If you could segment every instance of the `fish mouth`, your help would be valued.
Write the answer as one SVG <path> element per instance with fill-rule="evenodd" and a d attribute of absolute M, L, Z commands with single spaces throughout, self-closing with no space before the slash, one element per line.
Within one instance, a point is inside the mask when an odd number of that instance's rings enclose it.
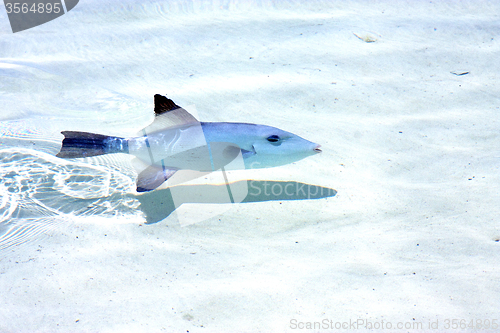
<path fill-rule="evenodd" d="M 323 151 L 320 149 L 321 145 L 317 145 L 313 150 L 315 151 L 313 152 L 320 153 Z"/>

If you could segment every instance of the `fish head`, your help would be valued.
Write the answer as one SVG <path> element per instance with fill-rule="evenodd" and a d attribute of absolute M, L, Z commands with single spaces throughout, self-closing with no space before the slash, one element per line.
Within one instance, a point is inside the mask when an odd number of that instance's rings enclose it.
<path fill-rule="evenodd" d="M 254 132 L 252 137 L 250 150 L 242 149 L 246 168 L 261 168 L 278 166 L 291 163 L 321 152 L 319 144 L 307 140 L 297 135 L 274 127 L 262 125 L 258 125 L 254 128 Z"/>

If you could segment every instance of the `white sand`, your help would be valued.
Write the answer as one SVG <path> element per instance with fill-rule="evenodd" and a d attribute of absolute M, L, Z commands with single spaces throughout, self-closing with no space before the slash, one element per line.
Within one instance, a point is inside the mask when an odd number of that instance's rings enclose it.
<path fill-rule="evenodd" d="M 422 323 L 422 332 L 438 319 L 439 331 L 446 331 L 446 320 L 500 320 L 499 225 L 500 113 L 498 79 L 499 30 L 497 2 L 381 1 L 334 2 L 202 1 L 105 1 L 81 1 L 69 14 L 36 28 L 12 35 L 4 9 L 0 10 L 0 101 L 2 105 L 1 176 L 1 231 L 26 225 L 31 242 L 5 248 L 0 254 L 0 332 L 253 332 L 314 331 L 293 329 L 292 318 L 301 323 L 322 321 L 345 322 L 363 320 L 375 324 Z M 236 204 L 224 214 L 187 227 L 180 227 L 174 215 L 161 222 L 148 226 L 132 195 L 136 176 L 120 157 L 112 167 L 55 159 L 61 130 L 79 130 L 124 135 L 146 126 L 152 119 L 152 95 L 165 93 L 180 105 L 195 104 L 201 120 L 261 123 L 279 127 L 321 144 L 324 153 L 284 167 L 249 171 L 243 177 L 274 180 L 293 180 L 337 189 L 338 195 L 330 199 Z M 88 175 L 77 183 L 71 182 L 71 174 Z"/>

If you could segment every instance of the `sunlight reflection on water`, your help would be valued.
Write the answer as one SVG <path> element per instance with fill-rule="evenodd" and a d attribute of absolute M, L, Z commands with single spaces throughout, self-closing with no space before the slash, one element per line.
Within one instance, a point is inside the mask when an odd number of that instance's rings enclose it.
<path fill-rule="evenodd" d="M 66 161 L 47 154 L 30 150 L 13 148 L 0 150 L 0 162 L 2 166 L 0 170 L 0 230 L 3 234 L 0 238 L 0 249 L 21 243 L 27 240 L 32 236 L 52 229 L 64 220 L 70 221 L 69 215 L 88 216 L 96 215 L 105 216 L 135 215 L 139 202 L 128 192 L 135 184 L 132 175 L 124 169 L 125 165 L 117 164 L 107 167 L 79 162 Z"/>

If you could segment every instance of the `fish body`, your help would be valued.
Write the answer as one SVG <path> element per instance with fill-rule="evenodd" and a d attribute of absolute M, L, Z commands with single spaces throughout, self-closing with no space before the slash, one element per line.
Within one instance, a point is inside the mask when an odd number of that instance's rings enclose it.
<path fill-rule="evenodd" d="M 321 152 L 320 145 L 304 139 L 296 135 L 271 126 L 243 123 L 234 123 L 219 122 L 215 123 L 201 123 L 207 142 L 229 142 L 240 147 L 246 169 L 264 168 L 285 165 L 315 154 Z"/>
<path fill-rule="evenodd" d="M 199 122 L 186 111 L 164 96 L 155 95 L 155 121 L 149 126 L 142 130 L 141 135 L 129 138 L 123 138 L 83 132 L 62 131 L 65 136 L 61 150 L 57 156 L 64 158 L 75 158 L 117 153 L 125 153 L 133 155 L 148 166 L 138 177 L 137 190 L 141 192 L 153 190 L 169 178 L 178 170 L 191 170 L 203 172 L 209 172 L 220 169 L 240 156 L 243 161 L 241 168 L 252 169 L 278 166 L 291 163 L 320 152 L 320 145 L 306 140 L 294 134 L 271 126 L 243 123 L 215 122 Z"/>

